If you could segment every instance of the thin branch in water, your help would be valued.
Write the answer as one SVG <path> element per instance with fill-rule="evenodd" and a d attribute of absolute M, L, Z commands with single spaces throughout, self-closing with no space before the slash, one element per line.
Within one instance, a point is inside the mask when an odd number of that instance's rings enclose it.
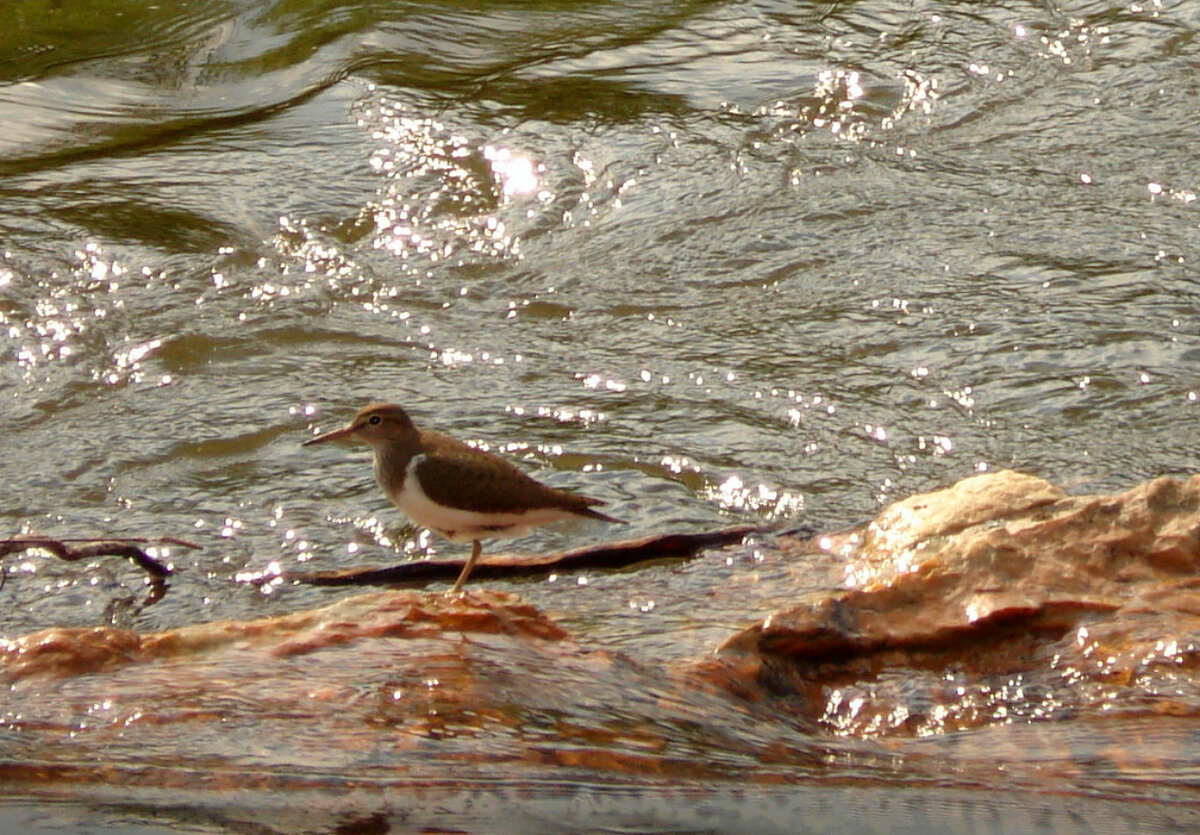
<path fill-rule="evenodd" d="M 137 544 L 161 543 L 199 550 L 199 544 L 175 537 L 147 538 L 120 538 L 62 539 L 39 536 L 27 536 L 0 540 L 0 557 L 33 549 L 48 551 L 61 559 L 71 562 L 105 556 L 127 557 L 155 580 L 161 580 L 173 574 L 171 567 L 152 556 Z"/>

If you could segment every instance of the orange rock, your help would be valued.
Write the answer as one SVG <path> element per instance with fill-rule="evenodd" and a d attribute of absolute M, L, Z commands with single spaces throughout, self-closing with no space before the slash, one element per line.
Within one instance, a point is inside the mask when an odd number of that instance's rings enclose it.
<path fill-rule="evenodd" d="M 0 662 L 7 677 L 14 680 L 34 676 L 63 675 L 76 675 L 108 669 L 135 661 L 145 656 L 140 635 L 132 631 L 110 627 L 88 628 L 53 628 L 34 633 L 3 644 L 0 648 Z"/>
<path fill-rule="evenodd" d="M 169 660 L 192 656 L 214 656 L 220 652 L 259 650 L 279 656 L 298 655 L 369 638 L 388 637 L 427 638 L 460 633 L 503 634 L 555 641 L 566 637 L 566 633 L 549 618 L 513 594 L 476 590 L 457 599 L 409 591 L 388 591 L 350 597 L 318 609 L 252 621 L 219 621 L 142 635 L 131 631 L 109 627 L 45 630 L 0 645 L 0 668 L 10 682 L 31 677 L 69 676 L 153 660 Z"/>
<path fill-rule="evenodd" d="M 1197 646 L 1190 640 L 1200 634 L 1200 475 L 1185 482 L 1163 477 L 1116 495 L 1070 497 L 1041 479 L 1006 471 L 969 478 L 948 488 L 894 503 L 866 526 L 807 541 L 808 554 L 844 559 L 844 590 L 797 603 L 730 638 L 721 648 L 720 676 L 729 679 L 737 669 L 752 670 L 759 687 L 791 689 L 811 702 L 810 710 L 828 713 L 829 699 L 813 690 L 856 681 L 871 689 L 881 676 L 905 677 L 904 670 L 932 670 L 975 676 L 968 684 L 979 684 L 982 676 L 1019 675 L 1050 689 L 1075 680 L 1133 683 L 1148 663 L 1196 663 Z M 901 699 L 880 698 L 871 708 L 885 712 L 903 708 L 904 725 L 910 725 L 915 711 Z M 967 724 L 995 717 L 976 711 Z M 751 689 L 751 682 L 740 681 L 737 690 Z"/>

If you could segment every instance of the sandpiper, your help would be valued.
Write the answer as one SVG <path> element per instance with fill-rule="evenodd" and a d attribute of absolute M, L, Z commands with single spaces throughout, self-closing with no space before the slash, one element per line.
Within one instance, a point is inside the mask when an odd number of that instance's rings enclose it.
<path fill-rule="evenodd" d="M 591 508 L 604 502 L 542 485 L 506 460 L 435 431 L 419 430 L 401 405 L 375 403 L 362 408 L 346 426 L 302 442 L 305 446 L 348 437 L 373 447 L 375 480 L 390 500 L 415 523 L 434 531 L 453 542 L 473 542 L 472 552 L 448 594 L 460 592 L 481 552 L 483 538 L 523 536 L 531 528 L 574 517 L 622 522 Z"/>

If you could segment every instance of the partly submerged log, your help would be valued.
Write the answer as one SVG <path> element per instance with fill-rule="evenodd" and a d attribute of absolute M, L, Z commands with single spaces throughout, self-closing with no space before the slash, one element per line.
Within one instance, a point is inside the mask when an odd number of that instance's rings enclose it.
<path fill-rule="evenodd" d="M 756 533 L 766 533 L 769 529 L 757 526 L 745 525 L 707 532 L 664 534 L 581 548 L 556 554 L 540 556 L 501 554 L 483 556 L 473 569 L 472 580 L 535 576 L 558 572 L 592 569 L 613 570 L 652 560 L 690 558 L 703 549 L 733 545 Z M 464 561 L 459 559 L 417 561 L 379 568 L 367 568 L 332 571 L 241 574 L 238 578 L 259 586 L 280 580 L 320 586 L 357 586 L 404 583 L 421 583 L 442 580 L 452 581 L 461 571 Z"/>

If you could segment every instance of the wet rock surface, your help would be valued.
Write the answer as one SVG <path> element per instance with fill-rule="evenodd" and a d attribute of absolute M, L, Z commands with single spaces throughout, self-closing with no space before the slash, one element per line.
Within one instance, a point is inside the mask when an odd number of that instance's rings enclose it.
<path fill-rule="evenodd" d="M 1192 676 L 1200 662 L 1200 476 L 1184 481 L 1162 477 L 1117 495 L 1073 497 L 1032 476 L 1006 471 L 969 478 L 947 489 L 897 502 L 864 527 L 780 546 L 789 555 L 821 553 L 840 565 L 845 589 L 812 596 L 731 637 L 719 650 L 731 683 L 745 695 L 771 696 L 824 728 L 851 735 L 939 732 L 1026 717 L 1066 716 L 1080 710 L 1142 710 L 1197 713 L 1200 691 Z"/>
<path fill-rule="evenodd" d="M 362 789 L 439 779 L 458 787 L 569 779 L 764 786 L 821 780 L 909 786 L 916 781 L 973 790 L 1098 791 L 1109 797 L 1188 798 L 1197 786 L 1200 697 L 1200 480 L 1159 479 L 1111 496 L 1072 496 L 1032 476 L 1000 471 L 898 502 L 858 528 L 810 538 L 778 537 L 710 555 L 731 577 L 704 597 L 671 602 L 665 590 L 623 649 L 603 646 L 571 612 L 545 612 L 512 593 L 476 587 L 460 598 L 402 589 L 347 596 L 317 609 L 248 621 L 220 621 L 147 634 L 118 628 L 48 629 L 0 642 L 0 672 L 6 689 L 0 730 L 10 742 L 0 781 L 48 790 L 129 784 L 180 791 Z M 743 617 L 691 659 L 659 649 L 680 641 L 740 600 Z M 654 619 L 667 611 L 686 611 L 693 620 Z"/>
<path fill-rule="evenodd" d="M 13 686 L 24 678 L 44 679 L 104 671 L 140 662 L 192 660 L 201 664 L 223 652 L 265 652 L 281 657 L 301 655 L 362 640 L 385 638 L 430 638 L 449 633 L 503 634 L 550 641 L 566 638 L 566 633 L 549 618 L 512 594 L 481 592 L 456 598 L 410 592 L 390 592 L 356 596 L 316 610 L 254 621 L 221 621 L 145 635 L 130 630 L 106 627 L 44 630 L 0 645 L 4 675 Z"/>

